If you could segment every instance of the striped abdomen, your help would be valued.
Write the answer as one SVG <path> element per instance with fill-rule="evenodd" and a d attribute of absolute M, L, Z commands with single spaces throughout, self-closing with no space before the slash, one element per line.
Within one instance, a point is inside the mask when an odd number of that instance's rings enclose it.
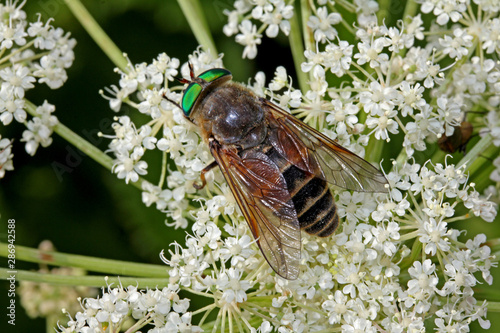
<path fill-rule="evenodd" d="M 279 168 L 284 177 L 296 211 L 300 225 L 307 233 L 322 237 L 330 236 L 337 228 L 339 221 L 333 197 L 326 181 L 318 177 L 314 174 L 309 174 L 294 166 L 283 157 L 271 146 L 266 146 L 263 151 Z"/>

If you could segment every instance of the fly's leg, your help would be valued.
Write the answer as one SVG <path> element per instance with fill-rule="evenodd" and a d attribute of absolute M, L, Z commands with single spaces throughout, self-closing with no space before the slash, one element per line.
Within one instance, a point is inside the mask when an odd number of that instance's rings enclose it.
<path fill-rule="evenodd" d="M 216 161 L 213 161 L 213 162 L 206 166 L 201 172 L 200 177 L 201 181 L 201 185 L 199 184 L 193 183 L 193 187 L 198 190 L 203 189 L 206 184 L 205 173 L 209 171 L 213 168 L 218 165 Z"/>

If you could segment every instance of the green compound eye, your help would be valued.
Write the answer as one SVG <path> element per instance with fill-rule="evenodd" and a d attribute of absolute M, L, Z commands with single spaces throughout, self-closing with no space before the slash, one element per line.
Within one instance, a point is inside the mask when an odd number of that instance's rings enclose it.
<path fill-rule="evenodd" d="M 225 69 L 219 68 L 213 68 L 215 69 L 210 69 L 200 74 L 198 77 L 206 81 L 207 82 L 211 82 L 219 78 L 228 75 L 232 75 L 230 74 L 232 73 Z"/>
<path fill-rule="evenodd" d="M 196 101 L 202 90 L 202 88 L 200 84 L 193 82 L 189 84 L 184 93 L 181 104 L 183 111 L 186 117 L 190 117 L 189 116 Z"/>
<path fill-rule="evenodd" d="M 201 93 L 203 89 L 202 85 L 196 82 L 191 82 L 185 90 L 182 99 L 181 106 L 186 117 L 189 117 L 192 111 L 192 109 Z M 231 72 L 227 70 L 220 68 L 213 68 L 202 73 L 197 77 L 208 83 L 210 83 L 222 77 L 227 76 L 231 76 Z"/>

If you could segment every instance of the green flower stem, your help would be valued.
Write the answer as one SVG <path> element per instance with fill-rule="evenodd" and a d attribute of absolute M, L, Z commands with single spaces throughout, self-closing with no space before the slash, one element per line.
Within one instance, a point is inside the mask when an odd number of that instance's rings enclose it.
<path fill-rule="evenodd" d="M 148 278 L 126 277 L 115 277 L 93 276 L 82 276 L 62 275 L 41 273 L 22 270 L 17 270 L 15 274 L 16 281 L 31 281 L 39 283 L 47 283 L 59 285 L 84 286 L 95 287 L 102 287 L 103 285 L 124 286 L 133 285 L 141 289 L 148 288 L 160 288 L 167 287 L 169 283 L 168 278 Z M 0 268 L 0 279 L 5 279 L 14 274 L 11 271 L 5 268 Z"/>
<path fill-rule="evenodd" d="M 467 170 L 472 173 L 483 167 L 484 160 L 477 157 L 482 153 L 490 146 L 492 142 L 492 138 L 490 134 L 487 134 L 477 142 L 467 154 L 461 159 L 457 165 L 457 168 L 463 165 L 463 164 L 467 163 Z"/>
<path fill-rule="evenodd" d="M 112 260 L 79 255 L 69 254 L 51 251 L 42 251 L 37 249 L 16 245 L 15 250 L 15 254 L 16 260 L 39 263 L 58 266 L 75 267 L 81 268 L 90 271 L 114 275 L 123 275 L 156 278 L 166 278 L 168 267 L 164 265 L 156 265 L 139 263 L 135 263 L 117 260 Z M 0 243 L 0 256 L 5 257 L 9 255 L 8 245 L 5 243 Z"/>
<path fill-rule="evenodd" d="M 374 137 L 371 137 L 365 150 L 365 157 L 364 157 L 367 161 L 376 162 L 380 161 L 382 157 L 382 152 L 383 148 L 386 143 L 384 140 L 378 140 Z"/>
<path fill-rule="evenodd" d="M 405 271 L 411 266 L 412 266 L 414 261 L 421 255 L 422 251 L 422 244 L 419 240 L 415 240 L 412 245 L 411 250 L 410 256 L 402 260 L 400 266 L 403 271 Z"/>
<path fill-rule="evenodd" d="M 103 30 L 79 0 L 64 0 L 67 5 L 73 14 L 78 20 L 93 39 L 114 64 L 124 72 L 127 72 L 127 65 L 128 63 L 122 52 Z"/>
<path fill-rule="evenodd" d="M 315 51 L 315 46 L 314 42 L 313 33 L 309 27 L 307 25 L 308 20 L 311 15 L 311 9 L 308 0 L 301 0 L 300 3 L 301 15 L 304 43 L 306 49 L 310 49 Z"/>
<path fill-rule="evenodd" d="M 488 240 L 488 245 L 490 248 L 493 255 L 495 255 L 497 263 L 498 262 L 500 261 L 500 238 L 494 238 L 496 239 L 492 239 Z"/>
<path fill-rule="evenodd" d="M 386 19 L 389 15 L 390 17 L 390 12 L 391 0 L 380 0 L 378 1 L 379 5 L 379 10 L 376 15 L 377 17 L 378 24 L 381 25 L 384 23 L 385 17 Z"/>
<path fill-rule="evenodd" d="M 107 155 L 88 141 L 83 138 L 61 123 L 58 123 L 53 130 L 64 139 L 73 145 L 85 154 L 109 170 L 111 170 L 113 166 L 113 159 Z M 25 100 L 26 111 L 31 115 L 35 117 L 39 116 L 36 110 L 36 106 L 28 100 Z M 142 182 L 144 181 L 140 176 L 138 182 L 131 183 L 140 190 L 142 190 Z"/>
<path fill-rule="evenodd" d="M 404 12 L 402 18 L 405 24 L 405 25 L 410 22 L 410 18 L 411 18 L 415 17 L 419 6 L 415 0 L 408 0 L 406 3 Z"/>
<path fill-rule="evenodd" d="M 494 184 L 490 178 L 491 173 L 495 170 L 495 166 L 488 160 L 480 156 L 477 159 L 482 161 L 480 168 L 474 173 L 469 173 L 477 191 L 482 192 L 490 185 Z M 496 156 L 498 156 L 498 150 Z"/>
<path fill-rule="evenodd" d="M 202 46 L 203 50 L 211 54 L 214 59 L 217 58 L 218 53 L 209 28 L 203 11 L 198 0 L 178 0 L 178 3 L 192 30 L 199 44 Z"/>
<path fill-rule="evenodd" d="M 500 312 L 500 302 L 488 302 L 488 311 L 491 312 Z M 489 293 L 492 290 L 488 290 Z"/>
<path fill-rule="evenodd" d="M 440 163 L 442 164 L 445 161 L 447 153 L 438 148 L 437 143 L 438 142 L 434 143 L 435 147 L 435 151 L 430 158 L 433 164 Z M 427 144 L 427 148 L 430 148 L 430 144 Z"/>
<path fill-rule="evenodd" d="M 290 21 L 291 28 L 289 36 L 289 41 L 296 72 L 297 77 L 300 90 L 304 93 L 309 89 L 308 82 L 308 75 L 301 70 L 301 64 L 305 61 L 304 52 L 304 48 L 298 16 L 298 14 L 296 11 L 293 16 L 289 21 Z"/>

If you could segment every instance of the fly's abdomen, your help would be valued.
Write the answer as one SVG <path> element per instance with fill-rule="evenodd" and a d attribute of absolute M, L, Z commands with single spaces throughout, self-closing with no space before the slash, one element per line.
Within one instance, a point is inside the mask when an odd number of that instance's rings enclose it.
<path fill-rule="evenodd" d="M 284 177 L 298 217 L 300 227 L 310 234 L 322 237 L 330 236 L 337 228 L 339 221 L 333 197 L 326 181 L 318 177 L 314 174 L 307 173 L 296 167 L 289 162 L 276 151 L 272 146 L 268 146 L 265 153 L 279 166 L 280 170 Z"/>

